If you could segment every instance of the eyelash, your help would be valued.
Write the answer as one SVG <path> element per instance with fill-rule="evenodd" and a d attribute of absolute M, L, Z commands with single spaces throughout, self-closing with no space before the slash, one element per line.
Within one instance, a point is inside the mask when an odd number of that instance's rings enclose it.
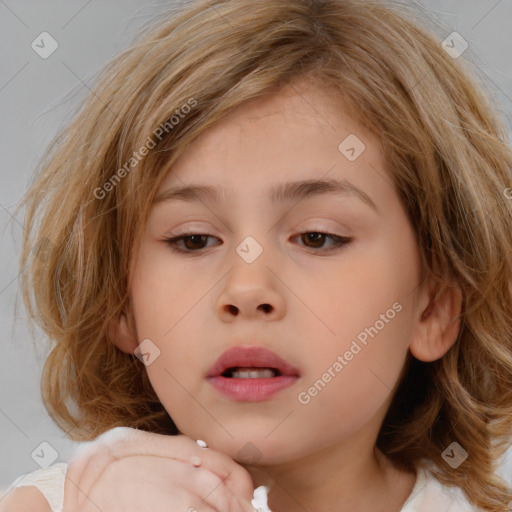
<path fill-rule="evenodd" d="M 210 238 L 214 238 L 213 236 L 202 233 L 186 232 L 176 237 L 164 239 L 164 241 L 174 252 L 186 254 L 190 254 L 195 252 L 199 252 L 203 249 L 193 250 L 185 250 L 178 247 L 178 243 L 187 238 L 194 236 L 206 236 Z M 307 231 L 295 236 L 295 238 L 302 235 L 313 234 L 317 234 L 324 235 L 334 241 L 334 245 L 327 249 L 323 249 L 324 252 L 329 252 L 342 249 L 345 246 L 352 242 L 353 239 L 349 237 L 344 237 L 318 231 Z M 308 248 L 316 252 L 315 248 Z"/>

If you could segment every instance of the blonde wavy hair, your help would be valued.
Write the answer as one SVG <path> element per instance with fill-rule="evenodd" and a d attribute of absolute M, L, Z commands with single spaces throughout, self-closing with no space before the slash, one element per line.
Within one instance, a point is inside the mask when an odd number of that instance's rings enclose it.
<path fill-rule="evenodd" d="M 451 349 L 439 360 L 424 364 L 410 355 L 397 392 L 379 434 L 377 445 L 394 462 L 410 469 L 431 460 L 436 466 L 435 476 L 445 485 L 461 487 L 470 501 L 487 511 L 509 512 L 512 492 L 495 474 L 497 461 L 511 442 L 512 421 L 512 153 L 504 125 L 470 58 L 470 51 L 455 59 L 444 50 L 434 22 L 409 2 L 366 0 L 208 0 L 197 0 L 171 8 L 138 33 L 131 47 L 110 61 L 96 78 L 93 90 L 49 146 L 18 209 L 27 206 L 20 264 L 23 298 L 29 314 L 52 342 L 42 376 L 42 398 L 50 415 L 72 440 L 90 440 L 116 425 L 175 435 L 176 427 L 155 394 L 138 357 L 121 352 L 112 342 L 111 325 L 129 300 L 127 291 L 132 258 L 140 242 L 152 200 L 174 161 L 193 140 L 239 106 L 301 76 L 336 94 L 360 122 L 380 138 L 388 167 L 417 234 L 424 275 L 432 278 L 440 291 L 452 281 L 463 291 L 460 335 Z M 463 446 L 470 456 L 456 470 L 448 467 L 441 454 L 454 440 Z"/>

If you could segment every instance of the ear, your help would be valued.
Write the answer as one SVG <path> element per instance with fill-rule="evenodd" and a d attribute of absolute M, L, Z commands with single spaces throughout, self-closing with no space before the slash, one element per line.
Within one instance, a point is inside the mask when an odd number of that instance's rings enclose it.
<path fill-rule="evenodd" d="M 462 291 L 455 285 L 446 285 L 435 295 L 428 285 L 422 292 L 420 300 L 420 317 L 417 322 L 416 330 L 410 344 L 410 350 L 413 356 L 421 361 L 432 362 L 444 356 L 457 340 L 460 328 L 460 315 L 462 303 Z"/>
<path fill-rule="evenodd" d="M 120 315 L 112 320 L 108 328 L 108 335 L 111 342 L 123 352 L 132 354 L 139 344 L 136 329 L 135 323 L 130 305 L 124 307 Z"/>

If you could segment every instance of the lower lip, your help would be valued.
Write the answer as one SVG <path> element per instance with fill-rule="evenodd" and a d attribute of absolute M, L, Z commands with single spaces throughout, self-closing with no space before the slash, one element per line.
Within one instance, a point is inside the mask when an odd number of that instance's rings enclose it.
<path fill-rule="evenodd" d="M 221 376 L 209 377 L 208 380 L 213 387 L 226 396 L 236 401 L 245 402 L 260 402 L 271 398 L 279 392 L 295 383 L 299 378 L 296 376 L 285 376 L 284 375 L 268 378 L 250 378 L 246 379 L 240 378 L 229 378 Z"/>

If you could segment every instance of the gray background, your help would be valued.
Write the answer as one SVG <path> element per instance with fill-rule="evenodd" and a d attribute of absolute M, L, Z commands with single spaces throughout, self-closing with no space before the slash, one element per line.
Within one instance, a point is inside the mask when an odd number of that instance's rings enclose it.
<path fill-rule="evenodd" d="M 67 461 L 75 445 L 50 419 L 41 401 L 39 383 L 47 348 L 44 336 L 36 329 L 37 337 L 34 344 L 27 328 L 27 320 L 18 287 L 18 264 L 22 218 L 14 218 L 12 212 L 31 180 L 38 159 L 60 126 L 68 119 L 71 109 L 89 92 L 87 84 L 95 73 L 112 57 L 126 47 L 136 29 L 169 3 L 154 4 L 137 0 L 72 0 L 0 0 L 0 36 L 4 50 L 1 55 L 0 96 L 2 130 L 0 140 L 0 241 L 0 339 L 2 356 L 0 363 L 0 489 L 6 487 L 19 475 L 40 468 L 30 456 L 41 442 L 48 442 L 58 453 L 58 460 Z M 420 3 L 441 23 L 439 32 L 446 36 L 455 30 L 465 38 L 480 70 L 487 75 L 498 105 L 507 117 L 508 127 L 512 125 L 512 38 L 510 24 L 512 17 L 512 0 L 424 0 Z M 48 59 L 42 59 L 31 48 L 32 41 L 43 31 L 48 31 L 60 46 Z"/>

